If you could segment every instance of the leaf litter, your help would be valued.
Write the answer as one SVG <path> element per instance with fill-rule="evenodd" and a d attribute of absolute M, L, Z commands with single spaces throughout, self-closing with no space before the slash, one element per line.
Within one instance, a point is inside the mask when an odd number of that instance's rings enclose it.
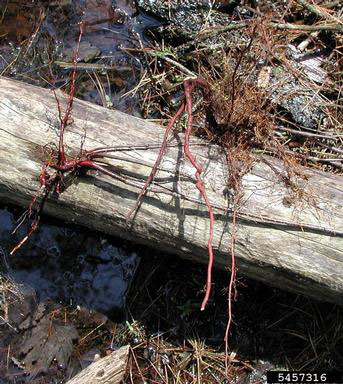
<path fill-rule="evenodd" d="M 23 360 L 26 372 L 30 375 L 31 379 L 41 373 L 47 373 L 51 363 L 56 360 L 59 366 L 65 367 L 68 363 L 73 350 L 74 341 L 78 339 L 79 335 L 75 327 L 71 324 L 67 324 L 61 325 L 48 317 L 44 317 L 35 327 L 27 331 L 27 336 L 20 350 L 20 354 L 25 356 Z"/>

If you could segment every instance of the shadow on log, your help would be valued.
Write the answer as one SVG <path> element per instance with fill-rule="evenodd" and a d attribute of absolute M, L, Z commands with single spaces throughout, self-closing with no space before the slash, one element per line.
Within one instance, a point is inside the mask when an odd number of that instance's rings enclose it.
<path fill-rule="evenodd" d="M 70 158 L 77 156 L 81 146 L 85 149 L 108 146 L 117 146 L 118 150 L 109 161 L 125 178 L 121 181 L 102 175 L 90 175 L 73 179 L 67 189 L 57 198 L 49 198 L 44 207 L 45 213 L 67 221 L 118 236 L 191 259 L 206 263 L 209 226 L 208 213 L 194 184 L 194 170 L 190 164 L 182 159 L 182 135 L 178 135 L 172 140 L 157 177 L 128 229 L 124 218 L 133 206 L 140 190 L 154 163 L 163 135 L 164 129 L 141 119 L 75 99 L 73 114 L 73 123 L 66 128 L 65 141 Z M 308 181 L 303 183 L 303 194 L 308 197 L 301 201 L 294 201 L 283 180 L 285 173 L 282 163 L 273 158 L 259 157 L 251 171 L 243 179 L 243 198 L 237 221 L 236 252 L 238 274 L 247 276 L 277 287 L 343 305 L 343 178 L 304 168 Z M 47 158 L 45 147 L 50 143 L 57 143 L 59 126 L 56 102 L 51 91 L 0 77 L 1 92 L 0 97 L 0 200 L 27 207 L 39 188 L 38 178 L 43 160 Z M 218 147 L 193 138 L 190 146 L 204 169 L 204 180 L 210 200 L 214 205 L 216 219 L 214 245 L 216 266 L 223 268 L 230 266 L 229 244 L 232 227 L 232 202 L 226 188 L 227 172 L 225 157 Z M 59 93 L 62 106 L 67 98 Z M 204 267 L 204 284 L 206 271 Z"/>

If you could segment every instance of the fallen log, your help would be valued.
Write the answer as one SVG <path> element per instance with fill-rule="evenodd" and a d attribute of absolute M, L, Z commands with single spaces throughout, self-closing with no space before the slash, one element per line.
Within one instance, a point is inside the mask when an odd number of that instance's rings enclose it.
<path fill-rule="evenodd" d="M 66 129 L 65 141 L 69 157 L 77 156 L 81 146 L 85 149 L 108 146 L 118 146 L 118 150 L 109 161 L 124 178 L 119 181 L 104 175 L 92 175 L 72 179 L 70 184 L 62 194 L 48 199 L 44 207 L 44 213 L 81 225 L 205 263 L 208 256 L 207 247 L 209 227 L 208 212 L 195 186 L 194 170 L 188 161 L 182 160 L 182 134 L 175 134 L 154 183 L 145 197 L 139 210 L 128 228 L 125 217 L 134 205 L 138 194 L 157 156 L 165 129 L 141 119 L 75 99 L 73 114 L 73 121 Z M 309 169 L 302 169 L 309 181 L 299 180 L 304 185 L 296 191 L 303 198 L 297 201 L 284 181 L 285 170 L 281 161 L 262 156 L 243 179 L 243 197 L 237 220 L 236 251 L 238 273 L 267 283 L 274 286 L 323 300 L 343 304 L 343 181 L 340 177 Z M 51 91 L 0 77 L 0 196 L 2 201 L 27 206 L 40 188 L 38 178 L 43 160 L 47 158 L 47 144 L 56 143 L 59 123 L 55 98 Z M 216 220 L 214 238 L 215 262 L 220 268 L 230 267 L 230 234 L 232 230 L 232 199 L 226 186 L 227 172 L 225 157 L 218 147 L 193 137 L 190 148 L 204 168 L 203 175 L 209 198 L 214 207 Z M 61 105 L 65 104 L 67 96 L 59 95 Z"/>
<path fill-rule="evenodd" d="M 129 351 L 129 346 L 123 346 L 109 355 L 105 357 L 99 359 L 83 370 L 67 382 L 66 384 L 117 384 L 122 383 L 125 375 Z"/>

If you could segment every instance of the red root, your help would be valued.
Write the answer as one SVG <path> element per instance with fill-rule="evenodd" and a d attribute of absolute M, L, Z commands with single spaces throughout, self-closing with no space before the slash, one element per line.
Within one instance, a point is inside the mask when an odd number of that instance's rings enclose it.
<path fill-rule="evenodd" d="M 210 221 L 210 231 L 208 243 L 208 251 L 209 259 L 208 264 L 207 279 L 206 292 L 201 306 L 201 310 L 204 310 L 208 302 L 211 290 L 213 261 L 213 250 L 212 245 L 214 233 L 214 221 L 215 223 L 213 208 L 208 198 L 204 184 L 201 178 L 202 168 L 190 151 L 189 145 L 189 141 L 192 129 L 192 123 L 193 119 L 192 112 L 192 93 L 195 86 L 200 85 L 207 92 L 207 83 L 201 77 L 193 80 L 186 80 L 184 83 L 186 102 L 186 107 L 188 114 L 188 120 L 187 129 L 185 134 L 184 151 L 186 158 L 188 158 L 196 170 L 195 174 L 196 182 L 196 186 L 204 200 L 208 210 Z"/>
<path fill-rule="evenodd" d="M 153 180 L 155 176 L 162 159 L 167 147 L 168 142 L 168 138 L 176 123 L 183 113 L 185 109 L 185 105 L 183 102 L 179 109 L 169 123 L 166 129 L 158 156 L 155 162 L 150 174 L 147 179 L 136 200 L 134 207 L 130 210 L 126 217 L 127 224 L 134 212 L 139 208 L 142 197 L 144 196 L 148 188 Z"/>
<path fill-rule="evenodd" d="M 81 21 L 80 26 L 80 31 L 77 44 L 76 50 L 73 56 L 73 68 L 71 78 L 71 82 L 68 100 L 67 107 L 62 119 L 61 112 L 59 101 L 55 93 L 55 96 L 58 108 L 61 125 L 60 124 L 59 141 L 59 154 L 58 163 L 63 166 L 66 161 L 65 151 L 64 144 L 64 131 L 71 117 L 71 115 L 73 104 L 75 92 L 75 87 L 77 70 L 78 56 L 81 41 L 83 33 L 83 24 Z"/>
<path fill-rule="evenodd" d="M 202 168 L 197 162 L 195 158 L 190 151 L 189 142 L 192 129 L 193 116 L 192 115 L 192 94 L 196 86 L 201 86 L 206 96 L 208 92 L 208 84 L 204 79 L 200 78 L 186 80 L 184 83 L 185 95 L 185 99 L 178 110 L 169 123 L 166 129 L 161 147 L 157 158 L 150 174 L 138 196 L 134 207 L 129 212 L 126 217 L 126 221 L 128 222 L 133 213 L 139 208 L 142 199 L 155 176 L 167 147 L 168 138 L 178 120 L 185 111 L 188 113 L 188 122 L 185 135 L 184 148 L 185 157 L 189 160 L 196 170 L 195 176 L 196 178 L 196 186 L 204 200 L 209 213 L 210 223 L 210 231 L 208 243 L 208 252 L 209 258 L 207 274 L 207 280 L 205 296 L 201 305 L 201 310 L 204 310 L 208 302 L 211 290 L 213 261 L 213 250 L 212 245 L 214 233 L 214 224 L 215 220 L 212 206 L 208 198 L 203 182 L 201 178 Z"/>

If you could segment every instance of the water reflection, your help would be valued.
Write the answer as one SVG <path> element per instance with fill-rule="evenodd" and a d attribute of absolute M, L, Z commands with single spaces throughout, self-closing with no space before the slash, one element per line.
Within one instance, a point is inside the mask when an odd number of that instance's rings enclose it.
<path fill-rule="evenodd" d="M 14 236 L 10 234 L 15 226 L 14 213 L 7 208 L 2 208 L 0 212 L 0 243 L 2 250 L 2 264 L 4 270 L 15 283 L 31 287 L 35 290 L 39 301 L 51 300 L 68 304 L 76 305 L 108 314 L 110 317 L 118 315 L 125 308 L 125 296 L 138 263 L 138 258 L 136 254 L 127 252 L 115 246 L 111 240 L 99 235 L 93 236 L 83 231 L 62 226 L 44 223 L 19 252 L 13 256 L 8 256 L 11 247 L 27 233 L 29 222 L 22 225 Z"/>
<path fill-rule="evenodd" d="M 134 1 L 128 0 L 86 0 L 59 2 L 39 2 L 11 0 L 6 2 L 0 2 L 0 74 L 43 87 L 54 88 L 63 88 L 68 85 L 79 31 L 79 22 L 84 21 L 84 32 L 78 56 L 79 62 L 79 71 L 77 97 L 92 102 L 139 116 L 140 112 L 138 96 L 123 97 L 125 94 L 137 86 L 144 70 L 139 56 L 126 52 L 127 48 L 141 49 L 148 42 L 144 32 L 147 27 L 160 25 L 156 19 L 139 11 Z"/>

